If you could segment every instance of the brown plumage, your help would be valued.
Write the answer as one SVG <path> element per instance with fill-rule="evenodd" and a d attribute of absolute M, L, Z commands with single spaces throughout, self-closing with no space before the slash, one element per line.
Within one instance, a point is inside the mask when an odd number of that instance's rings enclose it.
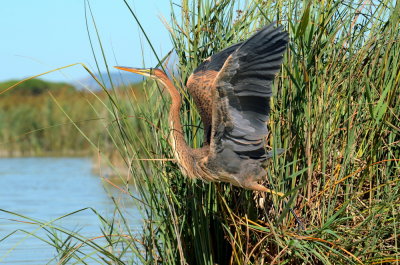
<path fill-rule="evenodd" d="M 206 181 L 218 181 L 227 182 L 237 186 L 252 190 L 269 192 L 282 195 L 269 189 L 258 183 L 265 178 L 266 174 L 264 167 L 265 161 L 273 155 L 267 153 L 264 146 L 264 141 L 268 133 L 267 124 L 270 109 L 269 102 L 272 95 L 272 85 L 275 75 L 279 70 L 288 40 L 288 34 L 279 28 L 274 28 L 272 24 L 260 30 L 246 41 L 234 45 L 210 57 L 197 67 L 188 80 L 187 87 L 200 113 L 204 127 L 206 137 L 204 146 L 198 149 L 194 149 L 188 146 L 185 140 L 179 115 L 181 104 L 181 99 L 178 91 L 164 72 L 158 69 L 142 69 L 116 66 L 116 68 L 151 77 L 159 82 L 168 89 L 172 99 L 169 116 L 169 120 L 171 129 L 170 140 L 177 161 L 184 174 L 192 178 L 199 178 Z"/>

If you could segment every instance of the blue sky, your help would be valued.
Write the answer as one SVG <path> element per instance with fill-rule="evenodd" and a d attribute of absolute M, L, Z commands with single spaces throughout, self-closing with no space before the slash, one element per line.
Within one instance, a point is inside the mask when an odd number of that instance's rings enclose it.
<path fill-rule="evenodd" d="M 83 0 L 15 0 L 11 1 L 3 1 L 0 10 L 0 81 L 12 79 L 20 79 L 73 63 L 82 62 L 94 70 L 95 66 L 86 30 Z M 143 57 L 147 66 L 153 66 L 157 63 L 147 43 L 141 34 L 138 26 L 130 13 L 123 0 L 92 1 L 91 5 L 101 37 L 106 55 L 111 65 L 143 66 Z M 127 0 L 136 13 L 157 51 L 164 56 L 172 47 L 168 33 L 159 16 L 169 19 L 170 7 L 170 0 Z M 66 70 L 49 74 L 41 78 L 48 80 L 70 82 L 87 76 L 87 72 L 80 65 Z M 92 30 L 92 40 L 97 38 Z"/>

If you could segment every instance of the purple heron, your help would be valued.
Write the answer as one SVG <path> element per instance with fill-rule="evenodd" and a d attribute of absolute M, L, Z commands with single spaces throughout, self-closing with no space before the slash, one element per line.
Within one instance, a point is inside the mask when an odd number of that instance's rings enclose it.
<path fill-rule="evenodd" d="M 186 176 L 207 181 L 227 182 L 240 187 L 251 190 L 268 192 L 283 196 L 283 194 L 269 189 L 259 183 L 266 177 L 265 163 L 268 158 L 272 157 L 272 152 L 266 152 L 264 141 L 268 134 L 267 125 L 270 108 L 270 98 L 272 94 L 272 84 L 276 74 L 280 68 L 284 52 L 288 42 L 288 34 L 279 27 L 275 28 L 271 23 L 256 33 L 247 40 L 229 47 L 211 56 L 197 67 L 187 81 L 187 89 L 193 98 L 201 116 L 206 136 L 204 147 L 195 149 L 189 147 L 185 140 L 180 119 L 181 98 L 179 93 L 172 82 L 162 70 L 156 69 L 146 69 L 116 66 L 116 68 L 149 77 L 156 80 L 167 89 L 172 99 L 169 115 L 169 124 L 171 128 L 169 140 L 180 168 Z"/>

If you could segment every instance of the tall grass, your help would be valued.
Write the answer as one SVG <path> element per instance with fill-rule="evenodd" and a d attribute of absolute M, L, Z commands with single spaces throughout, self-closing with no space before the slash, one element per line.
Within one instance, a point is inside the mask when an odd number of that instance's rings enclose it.
<path fill-rule="evenodd" d="M 123 190 L 131 195 L 144 215 L 143 234 L 135 235 L 130 232 L 128 214 L 117 207 L 116 215 L 121 221 L 118 228 L 110 221 L 104 233 L 108 243 L 101 249 L 82 239 L 76 239 L 89 245 L 93 250 L 88 256 L 98 255 L 113 264 L 133 263 L 154 264 L 373 264 L 400 263 L 399 246 L 400 210 L 400 125 L 399 118 L 400 44 L 399 3 L 392 1 L 352 2 L 329 0 L 316 2 L 306 1 L 246 1 L 239 3 L 227 0 L 182 0 L 179 4 L 171 3 L 171 18 L 168 26 L 178 59 L 178 74 L 172 76 L 184 99 L 181 114 L 187 141 L 193 147 L 200 147 L 203 140 L 200 119 L 192 100 L 185 89 L 185 81 L 196 66 L 213 53 L 247 38 L 259 28 L 275 20 L 289 32 L 290 42 L 281 70 L 275 81 L 268 145 L 287 149 L 283 155 L 272 160 L 268 168 L 266 184 L 286 195 L 283 199 L 266 194 L 258 194 L 225 184 L 194 181 L 184 177 L 175 163 L 167 138 L 169 131 L 167 115 L 170 99 L 156 84 L 150 82 L 143 92 L 145 104 L 126 103 L 113 93 L 109 94 L 116 122 L 107 127 L 110 137 L 121 157 L 131 169 Z M 304 224 L 301 230 L 289 210 L 291 206 Z M 67 253 L 75 253 L 81 248 L 71 248 Z M 130 183 L 136 187 L 132 192 Z M 135 12 L 129 9 L 136 20 Z"/>
<path fill-rule="evenodd" d="M 93 155 L 92 146 L 83 135 L 95 142 L 105 145 L 110 144 L 109 138 L 104 129 L 108 124 L 113 122 L 113 116 L 108 113 L 104 105 L 108 95 L 103 91 L 97 91 L 89 92 L 85 90 L 76 90 L 72 85 L 61 83 L 55 83 L 32 79 L 8 91 L 0 96 L 0 156 L 65 155 Z M 116 90 L 121 102 L 129 100 L 126 95 L 127 90 L 136 94 L 139 100 L 140 96 L 137 91 L 141 84 L 120 87 Z M 1 92 L 14 85 L 18 81 L 0 83 Z M 79 127 L 78 131 L 75 125 Z"/>
<path fill-rule="evenodd" d="M 14 94 L 3 96 L 0 100 L 0 150 L 2 155 L 12 156 L 29 155 L 46 155 L 53 154 L 60 155 L 89 154 L 92 152 L 90 146 L 87 142 L 71 123 L 60 108 L 64 109 L 89 136 L 94 139 L 100 137 L 103 129 L 100 122 L 100 118 L 95 114 L 89 104 L 89 102 L 98 105 L 97 101 L 94 96 L 84 92 L 66 92 L 64 93 L 58 93 L 35 95 Z"/>

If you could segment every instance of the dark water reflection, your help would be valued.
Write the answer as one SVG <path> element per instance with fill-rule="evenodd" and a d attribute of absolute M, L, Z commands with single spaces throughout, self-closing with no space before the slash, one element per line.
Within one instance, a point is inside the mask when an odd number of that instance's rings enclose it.
<path fill-rule="evenodd" d="M 80 158 L 9 158 L 0 160 L 0 209 L 17 213 L 43 221 L 50 221 L 56 218 L 86 207 L 91 207 L 97 210 L 101 215 L 110 217 L 114 209 L 114 205 L 102 184 L 101 179 L 90 171 L 92 166 L 90 159 Z M 23 218 L 0 212 L 0 264 L 45 264 L 55 256 L 56 252 L 52 247 L 32 236 L 28 236 L 20 231 L 1 242 L 6 235 L 18 229 L 23 229 L 31 232 L 35 231 L 36 235 L 46 238 L 46 234 L 35 226 L 13 221 L 9 219 L 24 220 Z M 101 224 L 98 217 L 90 210 L 85 210 L 56 222 L 56 224 L 71 230 L 78 231 L 86 237 L 90 238 L 102 235 L 100 230 Z M 123 197 L 119 191 L 111 189 L 112 195 L 121 199 L 133 229 L 140 229 L 140 215 L 129 198 Z"/>

